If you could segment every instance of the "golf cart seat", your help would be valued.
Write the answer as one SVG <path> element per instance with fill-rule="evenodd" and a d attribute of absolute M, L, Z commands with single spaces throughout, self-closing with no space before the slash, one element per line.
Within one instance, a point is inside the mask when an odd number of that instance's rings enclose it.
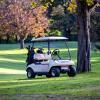
<path fill-rule="evenodd" d="M 45 58 L 44 54 L 40 54 L 38 53 L 34 55 L 34 59 L 37 60 L 44 60 Z"/>
<path fill-rule="evenodd" d="M 34 59 L 40 61 L 46 61 L 50 59 L 51 59 L 51 55 L 49 54 L 50 55 L 46 54 L 40 54 L 38 53 L 34 55 Z"/>

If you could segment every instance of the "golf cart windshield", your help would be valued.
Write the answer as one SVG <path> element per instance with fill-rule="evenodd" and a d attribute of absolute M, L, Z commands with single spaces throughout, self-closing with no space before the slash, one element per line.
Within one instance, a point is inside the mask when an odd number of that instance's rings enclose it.
<path fill-rule="evenodd" d="M 40 38 L 36 38 L 32 39 L 33 47 L 36 48 L 41 48 L 46 50 L 44 51 L 48 50 L 46 51 L 48 52 L 44 52 L 48 54 L 48 55 L 51 54 L 56 55 L 56 53 L 59 53 L 59 55 L 58 55 L 60 59 L 66 59 L 64 58 L 69 59 L 71 59 L 70 53 L 67 45 L 67 39 L 69 38 L 63 37 L 42 37 Z M 47 47 L 48 49 L 46 49 Z"/>

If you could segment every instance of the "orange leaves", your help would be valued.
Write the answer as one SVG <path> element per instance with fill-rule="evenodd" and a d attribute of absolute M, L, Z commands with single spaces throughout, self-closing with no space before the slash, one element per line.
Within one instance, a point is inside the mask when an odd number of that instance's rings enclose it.
<path fill-rule="evenodd" d="M 38 7 L 34 9 L 33 8 L 33 12 L 34 16 L 33 15 L 34 20 L 34 24 L 32 28 L 33 28 L 33 34 L 34 32 L 33 36 L 38 37 L 46 35 L 44 33 L 44 32 L 48 26 L 48 22 L 47 18 L 46 18 L 44 13 L 45 11 L 45 9 L 41 6 Z"/>
<path fill-rule="evenodd" d="M 2 14 L 2 18 L 0 15 L 0 19 L 4 19 L 2 20 L 4 21 L 0 20 L 1 21 L 3 22 L 2 25 L 3 29 L 8 33 L 9 30 L 9 33 L 13 33 L 12 32 L 16 34 L 21 38 L 26 38 L 27 36 L 27 35 L 31 34 L 33 36 L 44 36 L 44 32 L 48 26 L 48 22 L 47 18 L 46 18 L 44 13 L 46 9 L 45 9 L 41 6 L 35 7 L 37 8 L 32 8 L 31 4 L 31 0 L 10 0 L 12 1 L 7 0 L 5 0 L 9 2 L 9 6 L 8 4 L 6 4 L 8 2 L 5 2 L 5 4 L 6 5 L 2 5 L 6 7 L 4 8 L 1 10 L 0 8 L 0 12 L 2 12 L 3 9 L 3 13 L 1 13 L 0 14 Z M 7 11 L 5 8 L 6 8 L 7 5 Z M 4 28 L 3 26 L 4 23 Z"/>
<path fill-rule="evenodd" d="M 40 37 L 45 36 L 44 31 L 42 27 L 40 27 L 39 29 L 38 27 L 38 31 L 36 28 L 36 33 L 32 35 L 35 37 Z M 37 35 L 37 33 L 38 33 L 38 34 Z"/>

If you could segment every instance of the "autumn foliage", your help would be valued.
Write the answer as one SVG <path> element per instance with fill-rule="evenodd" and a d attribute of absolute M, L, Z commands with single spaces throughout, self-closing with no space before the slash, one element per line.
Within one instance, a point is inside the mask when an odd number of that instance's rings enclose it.
<path fill-rule="evenodd" d="M 46 34 L 44 34 L 48 26 L 48 21 L 46 17 L 45 16 L 45 10 L 41 5 L 37 7 L 33 8 L 32 4 L 31 6 L 32 1 L 30 0 L 2 0 L 0 3 L 0 35 L 1 33 L 6 34 L 10 35 L 8 36 L 12 35 L 16 35 L 15 34 L 19 36 L 21 40 L 22 39 L 25 40 L 28 35 L 31 35 L 37 37 L 43 36 Z"/>

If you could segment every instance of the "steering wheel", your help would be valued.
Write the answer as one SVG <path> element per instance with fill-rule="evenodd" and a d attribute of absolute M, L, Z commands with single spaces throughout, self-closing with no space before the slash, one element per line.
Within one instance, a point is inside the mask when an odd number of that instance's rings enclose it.
<path fill-rule="evenodd" d="M 55 60 L 56 60 L 55 57 L 58 57 L 60 60 L 61 58 L 59 55 L 59 51 L 60 53 L 59 49 L 57 49 L 53 50 L 53 52 L 51 54 L 52 59 Z"/>

